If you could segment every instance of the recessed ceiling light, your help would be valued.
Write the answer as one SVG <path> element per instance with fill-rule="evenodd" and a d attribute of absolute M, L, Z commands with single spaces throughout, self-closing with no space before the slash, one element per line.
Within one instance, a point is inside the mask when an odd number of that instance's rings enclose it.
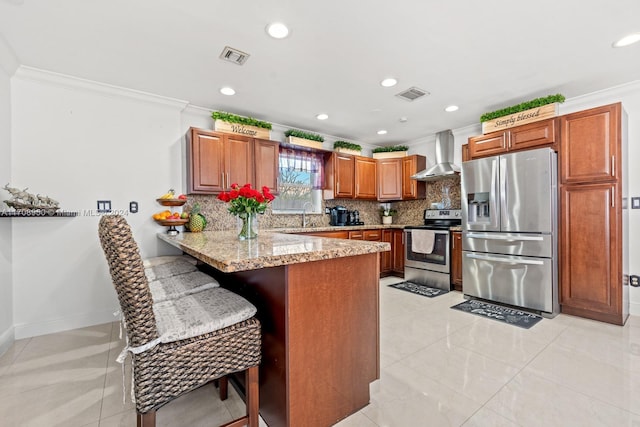
<path fill-rule="evenodd" d="M 328 114 L 324 113 L 321 113 L 316 116 L 316 118 L 319 120 L 325 120 L 329 118 Z"/>
<path fill-rule="evenodd" d="M 225 95 L 230 96 L 235 95 L 235 93 L 236 93 L 234 89 L 230 87 L 224 87 L 220 89 L 220 92 Z"/>
<path fill-rule="evenodd" d="M 625 36 L 618 40 L 611 45 L 614 47 L 624 47 L 640 41 L 640 33 L 633 33 Z"/>
<path fill-rule="evenodd" d="M 385 78 L 379 83 L 384 87 L 391 87 L 395 86 L 398 82 L 395 78 Z"/>
<path fill-rule="evenodd" d="M 277 39 L 281 39 L 286 38 L 289 34 L 289 30 L 287 26 L 279 22 L 275 22 L 268 25 L 266 28 L 267 33 L 272 37 Z"/>
<path fill-rule="evenodd" d="M 378 135 L 382 135 L 387 134 L 387 130 L 378 130 L 377 133 Z"/>
<path fill-rule="evenodd" d="M 458 110 L 459 108 L 458 106 L 454 105 L 449 105 L 451 106 L 447 106 L 445 109 L 446 112 L 453 112 Z"/>

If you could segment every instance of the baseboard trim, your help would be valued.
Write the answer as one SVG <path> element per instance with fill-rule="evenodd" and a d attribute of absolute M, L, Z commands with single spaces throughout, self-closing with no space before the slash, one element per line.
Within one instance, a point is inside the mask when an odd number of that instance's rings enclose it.
<path fill-rule="evenodd" d="M 13 344 L 15 340 L 15 333 L 13 325 L 0 334 L 0 356 L 6 352 Z"/>
<path fill-rule="evenodd" d="M 52 320 L 33 323 L 14 324 L 14 329 L 15 339 L 21 339 L 86 327 L 115 321 L 120 318 L 113 315 L 119 308 L 115 308 L 112 310 L 107 310 L 98 312 L 84 313 Z"/>

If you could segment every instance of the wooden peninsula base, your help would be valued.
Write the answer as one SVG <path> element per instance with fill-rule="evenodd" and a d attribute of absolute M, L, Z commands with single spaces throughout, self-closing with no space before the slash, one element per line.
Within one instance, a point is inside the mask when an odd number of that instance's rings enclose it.
<path fill-rule="evenodd" d="M 263 333 L 263 358 L 260 367 L 260 415 L 270 427 L 327 427 L 356 412 L 369 403 L 369 384 L 379 377 L 379 251 L 388 250 L 388 243 L 370 243 L 385 246 L 369 247 L 369 253 L 363 253 L 365 246 L 345 248 L 354 243 L 366 245 L 368 243 L 306 236 L 291 236 L 290 239 L 302 239 L 320 249 L 315 260 L 236 271 L 221 272 L 224 266 L 216 265 L 210 257 L 202 256 L 203 246 L 175 245 L 210 265 L 202 267 L 225 287 L 245 297 L 256 306 Z M 344 245 L 344 255 L 327 256 L 327 248 L 334 245 Z M 265 246 L 258 245 L 261 254 L 265 252 Z M 273 265 L 274 256 L 266 258 Z M 171 238 L 161 237 L 171 243 Z"/>

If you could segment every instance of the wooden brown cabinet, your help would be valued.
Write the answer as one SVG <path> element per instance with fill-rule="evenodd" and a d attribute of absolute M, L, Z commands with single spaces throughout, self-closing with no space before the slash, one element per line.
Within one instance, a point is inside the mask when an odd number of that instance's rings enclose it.
<path fill-rule="evenodd" d="M 451 232 L 451 282 L 453 289 L 458 291 L 462 291 L 462 232 Z"/>
<path fill-rule="evenodd" d="M 349 231 L 348 234 L 348 238 L 352 240 L 364 240 L 364 232 L 361 230 L 358 230 L 354 231 Z"/>
<path fill-rule="evenodd" d="M 279 143 L 275 141 L 260 139 L 255 139 L 254 144 L 255 184 L 255 188 L 260 189 L 264 186 L 268 187 L 272 194 L 278 194 L 279 162 Z"/>
<path fill-rule="evenodd" d="M 381 259 L 381 275 L 385 276 L 392 272 L 393 268 L 393 258 L 392 256 L 394 252 L 393 241 L 393 230 L 387 229 L 381 231 L 381 241 L 389 243 L 391 247 L 391 251 L 380 252 Z"/>
<path fill-rule="evenodd" d="M 377 199 L 381 201 L 394 200 L 398 200 L 402 199 L 403 193 L 403 161 L 399 158 L 393 158 L 391 159 L 381 159 L 377 160 L 377 182 L 378 184 Z"/>
<path fill-rule="evenodd" d="M 553 118 L 511 128 L 507 130 L 494 132 L 478 136 L 475 136 L 468 139 L 468 158 L 473 159 L 502 154 L 512 151 L 516 151 L 535 148 L 550 147 L 557 151 L 557 142 L 559 138 L 558 118 Z"/>
<path fill-rule="evenodd" d="M 411 176 L 426 168 L 426 157 L 419 155 L 413 155 L 402 158 L 402 200 L 406 200 L 421 199 L 425 198 L 426 192 L 426 183 L 423 181 L 418 181 L 410 178 Z"/>
<path fill-rule="evenodd" d="M 404 277 L 404 262 L 405 256 L 404 233 L 404 229 L 394 229 L 392 235 L 392 271 L 401 277 Z"/>
<path fill-rule="evenodd" d="M 355 176 L 355 188 L 354 197 L 357 199 L 361 199 L 376 200 L 377 195 L 376 176 L 376 169 L 377 167 L 376 160 L 365 157 L 355 156 L 354 160 L 355 170 L 354 174 Z"/>
<path fill-rule="evenodd" d="M 335 153 L 332 157 L 333 158 L 334 176 L 334 182 L 333 186 L 334 192 L 334 197 L 339 198 L 353 198 L 355 195 L 355 161 L 353 156 Z"/>
<path fill-rule="evenodd" d="M 279 143 L 274 141 L 262 140 L 240 135 L 217 132 L 195 128 L 191 128 L 188 134 L 187 149 L 187 193 L 192 194 L 215 194 L 229 189 L 232 183 L 243 185 L 247 183 L 253 184 L 254 188 L 269 187 L 273 192 L 277 192 L 278 160 L 278 151 Z"/>
<path fill-rule="evenodd" d="M 617 103 L 571 114 L 561 117 L 560 166 L 560 193 L 559 250 L 560 256 L 559 271 L 561 312 L 621 325 L 628 318 L 628 286 L 623 269 L 623 258 L 628 256 L 623 244 L 622 191 L 626 187 L 623 183 L 621 154 L 625 143 L 621 104 Z"/>

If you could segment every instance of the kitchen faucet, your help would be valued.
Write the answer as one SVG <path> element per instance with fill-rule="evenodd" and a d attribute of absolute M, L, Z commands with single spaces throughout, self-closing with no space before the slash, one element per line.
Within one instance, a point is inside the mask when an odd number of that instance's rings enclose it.
<path fill-rule="evenodd" d="M 306 228 L 306 206 L 309 205 L 313 210 L 313 204 L 310 202 L 304 202 L 302 210 L 303 210 L 302 215 L 302 227 L 305 228 Z"/>

